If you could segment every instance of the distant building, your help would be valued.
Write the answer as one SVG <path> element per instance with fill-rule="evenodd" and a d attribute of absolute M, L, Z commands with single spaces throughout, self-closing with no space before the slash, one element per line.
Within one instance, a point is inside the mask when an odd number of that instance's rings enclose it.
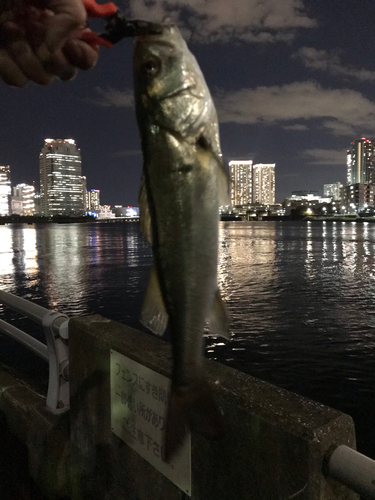
<path fill-rule="evenodd" d="M 292 191 L 292 197 L 309 198 L 307 197 L 319 198 L 319 191 L 309 190 L 301 190 L 297 191 Z"/>
<path fill-rule="evenodd" d="M 82 195 L 84 207 L 83 208 L 85 213 L 88 209 L 87 200 L 87 180 L 86 176 L 82 176 Z"/>
<path fill-rule="evenodd" d="M 92 189 L 86 193 L 88 193 L 88 203 L 89 211 L 95 211 L 95 212 L 99 211 L 100 203 L 100 190 L 94 189 Z"/>
<path fill-rule="evenodd" d="M 135 207 L 129 206 L 124 207 L 120 205 L 115 205 L 112 210 L 116 217 L 138 217 L 139 215 L 139 207 Z"/>
<path fill-rule="evenodd" d="M 255 164 L 253 167 L 253 195 L 252 202 L 261 204 L 266 205 L 273 205 L 275 202 L 275 163 L 271 164 Z"/>
<path fill-rule="evenodd" d="M 97 214 L 98 218 L 103 219 L 114 218 L 116 217 L 115 213 L 111 210 L 111 206 L 109 205 L 102 205 L 104 206 L 100 206 L 97 212 Z"/>
<path fill-rule="evenodd" d="M 231 206 L 240 205 L 244 205 L 252 203 L 252 194 L 253 166 L 252 160 L 243 160 L 239 161 L 229 161 L 229 171 L 231 183 L 230 191 Z"/>
<path fill-rule="evenodd" d="M 9 165 L 5 166 L 0 166 L 0 216 L 10 215 L 11 211 L 11 191 L 10 170 L 10 166 Z"/>
<path fill-rule="evenodd" d="M 90 201 L 89 192 L 86 188 L 85 193 L 85 204 L 84 202 L 85 212 L 86 212 L 90 210 Z"/>
<path fill-rule="evenodd" d="M 84 211 L 83 182 L 81 163 L 81 154 L 73 139 L 46 139 L 43 147 L 40 153 L 40 195 L 41 213 L 44 215 L 82 215 Z"/>
<path fill-rule="evenodd" d="M 35 191 L 34 201 L 35 205 L 35 214 L 39 214 L 41 213 L 40 202 L 40 195 L 39 191 Z"/>
<path fill-rule="evenodd" d="M 375 207 L 375 183 L 357 183 L 345 186 L 341 190 L 341 203 L 342 207 L 348 212 L 356 212 L 365 210 L 368 207 Z"/>
<path fill-rule="evenodd" d="M 340 191 L 343 186 L 340 182 L 336 182 L 338 183 L 328 184 L 324 184 L 323 189 L 324 198 L 325 197 L 330 197 L 335 200 L 340 200 L 341 198 L 341 193 Z"/>
<path fill-rule="evenodd" d="M 375 152 L 374 145 L 370 139 L 362 138 L 352 142 L 350 149 L 347 150 L 347 185 L 354 184 L 375 183 L 375 171 L 374 156 Z"/>
<path fill-rule="evenodd" d="M 297 208 L 302 207 L 306 207 L 307 213 L 309 213 L 308 209 L 311 209 L 311 213 L 313 213 L 313 209 L 326 205 L 330 204 L 332 200 L 331 197 L 320 197 L 319 194 L 313 194 L 319 192 L 315 191 L 316 192 L 308 191 L 294 191 L 291 197 L 285 199 L 283 203 L 283 207 L 285 208 L 285 215 L 289 215 Z"/>
<path fill-rule="evenodd" d="M 13 188 L 13 195 L 11 200 L 12 214 L 27 215 L 33 215 L 35 212 L 35 187 L 32 185 L 23 184 L 19 184 Z"/>
<path fill-rule="evenodd" d="M 231 206 L 243 206 L 251 204 L 256 204 L 269 205 L 275 203 L 275 164 L 253 164 L 252 160 L 242 160 L 238 161 L 230 161 L 229 166 L 231 185 Z"/>

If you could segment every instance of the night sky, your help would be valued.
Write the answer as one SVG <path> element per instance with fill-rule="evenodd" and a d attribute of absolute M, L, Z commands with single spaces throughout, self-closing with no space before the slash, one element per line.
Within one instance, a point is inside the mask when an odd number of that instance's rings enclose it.
<path fill-rule="evenodd" d="M 346 182 L 346 151 L 352 141 L 361 137 L 375 138 L 375 2 L 368 0 L 131 0 L 117 0 L 117 5 L 132 17 L 160 21 L 166 14 L 177 19 L 191 50 L 197 58 L 209 86 L 219 114 L 222 151 L 225 163 L 232 159 L 251 159 L 257 163 L 276 163 L 276 201 L 281 202 L 294 190 L 313 189 L 322 192 L 324 183 Z M 48 88 L 30 84 L 24 89 L 15 89 L 0 83 L 0 164 L 10 164 L 12 184 L 35 181 L 39 184 L 38 157 L 45 138 L 73 138 L 82 152 L 82 174 L 87 176 L 87 189 L 101 189 L 101 204 L 137 205 L 142 156 L 132 97 L 132 62 L 133 40 L 125 39 L 110 49 L 101 49 L 101 56 L 96 68 L 81 74 L 72 82 L 53 82 Z M 90 23 L 99 32 L 96 24 Z"/>

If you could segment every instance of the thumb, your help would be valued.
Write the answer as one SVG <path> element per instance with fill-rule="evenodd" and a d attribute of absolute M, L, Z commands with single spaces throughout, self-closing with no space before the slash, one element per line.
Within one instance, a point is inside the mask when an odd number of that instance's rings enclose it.
<path fill-rule="evenodd" d="M 55 52 L 61 49 L 71 34 L 78 29 L 83 29 L 85 26 L 87 17 L 86 10 L 81 0 L 50 0 L 47 4 L 47 8 L 51 10 L 54 14 L 48 21 L 45 40 L 45 45 L 50 52 Z"/>

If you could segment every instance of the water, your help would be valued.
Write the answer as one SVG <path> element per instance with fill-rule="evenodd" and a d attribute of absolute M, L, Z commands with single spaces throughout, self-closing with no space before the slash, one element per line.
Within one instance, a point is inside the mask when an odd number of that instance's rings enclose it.
<path fill-rule="evenodd" d="M 366 223 L 256 222 L 229 222 L 220 224 L 219 282 L 230 313 L 232 337 L 229 342 L 206 338 L 206 356 L 235 368 L 348 413 L 355 421 L 359 451 L 375 458 L 375 368 L 375 225 Z M 33 226 L 16 225 L 0 226 L 0 262 L 1 288 L 51 309 L 56 309 L 71 316 L 97 313 L 140 329 L 138 316 L 152 261 L 151 249 L 141 236 L 137 223 L 37 225 Z M 26 375 L 44 383 L 48 379 L 45 365 L 8 338 L 0 337 L 1 361 L 19 363 Z M 24 317 L 17 321 L 13 314 L 0 306 L 0 314 L 41 338 L 40 328 L 30 327 Z"/>

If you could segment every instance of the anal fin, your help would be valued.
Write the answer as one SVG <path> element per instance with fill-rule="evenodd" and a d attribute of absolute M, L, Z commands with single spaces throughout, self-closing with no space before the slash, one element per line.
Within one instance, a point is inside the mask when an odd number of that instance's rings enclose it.
<path fill-rule="evenodd" d="M 142 305 L 140 319 L 141 323 L 157 335 L 161 336 L 164 334 L 168 321 L 168 314 L 166 310 L 161 291 L 158 279 L 156 267 L 154 264 L 151 271 L 147 290 Z"/>
<path fill-rule="evenodd" d="M 229 326 L 229 320 L 224 301 L 222 299 L 219 288 L 217 289 L 211 309 L 209 315 L 207 319 L 209 331 L 209 336 L 218 336 L 223 337 L 226 339 L 230 339 Z"/>

